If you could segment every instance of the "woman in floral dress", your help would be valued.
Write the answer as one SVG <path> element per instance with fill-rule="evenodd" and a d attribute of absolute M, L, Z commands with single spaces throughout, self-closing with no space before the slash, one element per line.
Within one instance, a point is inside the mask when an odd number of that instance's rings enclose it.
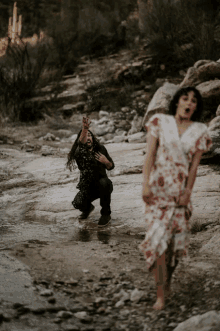
<path fill-rule="evenodd" d="M 155 309 L 163 309 L 165 302 L 165 295 L 169 294 L 171 279 L 173 273 L 178 263 L 179 258 L 187 254 L 190 226 L 189 222 L 192 212 L 192 208 L 190 200 L 191 194 L 195 180 L 198 166 L 203 153 L 208 151 L 211 145 L 211 142 L 206 125 L 200 122 L 202 111 L 202 99 L 200 93 L 194 87 L 187 87 L 177 91 L 170 104 L 169 115 L 161 114 L 156 114 L 150 118 L 146 126 L 148 132 L 147 137 L 147 147 L 146 156 L 143 169 L 143 199 L 146 205 L 146 213 L 147 232 L 144 240 L 139 247 L 144 254 L 149 269 L 154 274 L 157 287 L 157 300 L 153 307 Z"/>

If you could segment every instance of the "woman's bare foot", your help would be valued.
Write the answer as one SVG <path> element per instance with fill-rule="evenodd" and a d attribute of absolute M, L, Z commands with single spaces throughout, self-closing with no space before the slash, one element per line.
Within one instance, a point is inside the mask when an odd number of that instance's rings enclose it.
<path fill-rule="evenodd" d="M 153 309 L 158 310 L 160 310 L 164 308 L 165 304 L 164 286 L 165 285 L 158 285 L 157 288 L 157 300 L 153 307 Z"/>
<path fill-rule="evenodd" d="M 153 306 L 153 309 L 158 310 L 162 310 L 163 309 L 165 305 L 164 302 L 164 298 L 162 297 L 158 297 L 156 302 Z"/>

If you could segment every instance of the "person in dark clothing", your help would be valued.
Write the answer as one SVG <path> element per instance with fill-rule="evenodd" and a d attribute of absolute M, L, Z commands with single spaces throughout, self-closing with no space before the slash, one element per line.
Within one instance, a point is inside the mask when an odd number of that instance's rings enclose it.
<path fill-rule="evenodd" d="M 70 169 L 75 161 L 80 171 L 80 180 L 77 186 L 79 190 L 72 202 L 74 208 L 78 209 L 82 212 L 79 218 L 82 219 L 86 219 L 95 208 L 92 204 L 92 202 L 100 197 L 101 212 L 101 216 L 98 222 L 98 227 L 104 227 L 111 221 L 111 210 L 110 206 L 111 200 L 111 194 L 113 190 L 113 185 L 106 173 L 106 169 L 111 171 L 114 167 L 114 163 L 112 159 L 109 155 L 105 147 L 99 143 L 97 139 L 89 129 L 90 122 L 88 118 L 83 117 L 83 128 L 79 133 L 68 155 L 67 165 Z"/>

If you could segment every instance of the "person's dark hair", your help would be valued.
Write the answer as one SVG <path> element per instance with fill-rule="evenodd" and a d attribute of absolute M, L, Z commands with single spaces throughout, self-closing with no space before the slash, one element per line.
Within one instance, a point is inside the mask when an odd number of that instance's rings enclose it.
<path fill-rule="evenodd" d="M 74 143 L 73 144 L 71 149 L 69 153 L 68 153 L 66 166 L 70 169 L 71 172 L 73 165 L 74 167 L 75 157 L 75 153 L 78 146 L 78 143 L 82 130 L 80 130 Z M 90 133 L 92 137 L 93 141 L 93 150 L 97 152 L 99 151 L 101 146 L 96 136 L 89 130 L 88 130 Z"/>
<path fill-rule="evenodd" d="M 177 105 L 179 100 L 181 96 L 186 95 L 190 92 L 193 91 L 197 100 L 197 107 L 191 118 L 192 121 L 202 122 L 203 102 L 202 97 L 199 91 L 194 87 L 183 87 L 176 92 L 172 99 L 170 103 L 169 110 L 169 114 L 174 116 L 176 115 Z"/>

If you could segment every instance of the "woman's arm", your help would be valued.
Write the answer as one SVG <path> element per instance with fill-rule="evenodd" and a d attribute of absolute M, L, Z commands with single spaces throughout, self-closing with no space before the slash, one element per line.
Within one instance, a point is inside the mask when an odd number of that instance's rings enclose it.
<path fill-rule="evenodd" d="M 182 196 L 181 194 L 179 201 L 179 205 L 185 206 L 189 203 L 191 194 L 194 184 L 196 178 L 197 170 L 199 164 L 203 153 L 203 151 L 198 151 L 194 154 L 191 165 L 189 169 L 189 173 L 188 178 L 186 183 L 186 187 L 184 192 Z"/>
<path fill-rule="evenodd" d="M 82 144 L 86 144 L 88 137 L 88 131 L 90 123 L 91 123 L 88 118 L 84 117 L 83 116 L 82 126 L 82 130 L 79 140 Z"/>
<path fill-rule="evenodd" d="M 158 146 L 158 138 L 154 137 L 153 135 L 149 134 L 147 138 L 147 146 L 145 159 L 143 167 L 143 184 L 142 197 L 145 203 L 149 204 L 150 203 L 151 193 L 149 185 L 149 179 L 151 170 L 155 162 L 155 159 Z"/>

